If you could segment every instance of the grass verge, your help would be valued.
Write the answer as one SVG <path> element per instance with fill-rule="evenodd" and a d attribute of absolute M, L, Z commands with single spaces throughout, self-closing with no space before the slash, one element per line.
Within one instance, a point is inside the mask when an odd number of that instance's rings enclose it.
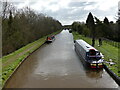
<path fill-rule="evenodd" d="M 102 51 L 102 53 L 104 56 L 105 61 L 111 62 L 110 61 L 111 58 L 113 63 L 114 62 L 116 64 L 112 65 L 108 64 L 110 63 L 105 63 L 108 67 L 109 69 L 113 71 L 116 75 L 120 77 L 120 70 L 119 72 L 120 68 L 119 64 L 120 66 L 120 64 L 118 60 L 119 60 L 118 53 L 118 48 L 105 42 L 106 41 L 101 42 L 104 44 L 102 46 L 98 47 L 99 42 L 98 41 L 96 38 L 95 44 L 95 48 L 99 50 L 101 53 Z M 74 37 L 74 40 L 78 39 L 82 39 L 91 45 L 92 43 L 92 42 L 91 38 L 87 37 L 84 36 L 79 34 L 76 32 L 72 32 Z"/>
<path fill-rule="evenodd" d="M 28 44 L 28 45 L 25 46 L 14 52 L 10 53 L 10 54 L 5 56 L 0 59 L 1 63 L 2 61 L 2 66 L 1 65 L 0 67 L 2 67 L 2 73 L 0 76 L 2 78 L 1 83 L 1 85 L 0 86 L 3 87 L 5 83 L 15 70 L 26 57 L 30 55 L 30 54 L 41 46 L 45 41 L 47 36 L 49 36 L 48 34 L 46 37 L 45 35 L 42 39 L 41 37 L 40 39 Z M 59 31 L 56 32 L 49 35 L 56 34 L 60 33 L 60 31 Z"/>

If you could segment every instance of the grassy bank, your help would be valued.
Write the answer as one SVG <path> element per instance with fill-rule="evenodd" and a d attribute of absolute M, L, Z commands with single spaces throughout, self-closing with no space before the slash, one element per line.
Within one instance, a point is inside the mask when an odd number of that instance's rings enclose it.
<path fill-rule="evenodd" d="M 8 55 L 1 58 L 0 60 L 2 63 L 2 67 L 1 65 L 2 69 L 2 74 L 1 79 L 2 77 L 2 82 L 1 86 L 3 86 L 4 85 L 6 81 L 18 66 L 29 54 L 30 56 L 30 52 L 31 53 L 41 46 L 45 41 L 47 36 L 50 36 L 48 35 L 46 36 L 45 36 L 42 38 L 41 38 L 38 40 L 28 44 L 29 45 L 27 45 L 12 53 Z M 60 32 L 59 30 L 58 32 L 57 32 L 51 34 L 56 34 Z"/>
<path fill-rule="evenodd" d="M 102 53 L 104 56 L 105 61 L 111 62 L 110 61 L 111 58 L 113 63 L 114 62 L 116 64 L 112 65 L 111 65 L 107 63 L 105 63 L 114 73 L 120 77 L 120 73 L 118 73 L 118 69 L 119 71 L 120 69 L 119 63 L 120 64 L 118 61 L 118 48 L 114 46 L 109 44 L 109 43 L 104 42 L 106 41 L 101 42 L 103 43 L 103 45 L 99 47 L 98 45 L 99 43 L 97 39 L 95 42 L 95 48 L 99 50 L 101 53 L 102 51 Z M 87 37 L 84 36 L 77 33 L 78 32 L 73 32 L 74 40 L 78 39 L 82 39 L 91 45 L 92 43 L 92 42 L 91 38 Z"/>

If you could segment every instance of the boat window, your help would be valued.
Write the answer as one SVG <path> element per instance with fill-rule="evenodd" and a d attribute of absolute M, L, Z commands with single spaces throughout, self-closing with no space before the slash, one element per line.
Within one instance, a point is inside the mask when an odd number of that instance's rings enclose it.
<path fill-rule="evenodd" d="M 100 55 L 100 52 L 98 51 L 97 50 L 96 55 Z"/>
<path fill-rule="evenodd" d="M 89 55 L 96 55 L 96 51 L 93 49 L 92 48 L 89 52 Z"/>
<path fill-rule="evenodd" d="M 89 57 L 89 61 L 90 60 L 96 61 L 101 59 L 101 57 Z"/>
<path fill-rule="evenodd" d="M 88 46 L 85 47 L 90 48 Z"/>

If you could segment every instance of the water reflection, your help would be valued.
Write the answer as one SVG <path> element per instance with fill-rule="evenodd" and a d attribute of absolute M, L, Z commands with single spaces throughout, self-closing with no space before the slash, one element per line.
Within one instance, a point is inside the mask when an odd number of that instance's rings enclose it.
<path fill-rule="evenodd" d="M 29 57 L 25 60 L 25 61 L 15 73 L 12 77 L 8 82 L 5 87 L 8 88 L 110 88 L 118 86 L 116 84 L 107 73 L 103 70 L 96 70 L 98 71 L 91 70 L 80 62 L 83 60 L 81 58 L 79 59 L 76 54 L 74 50 L 73 39 L 72 34 L 67 31 L 63 30 L 61 33 L 56 36 L 56 40 L 53 43 L 49 44 L 43 46 L 35 52 Z"/>
<path fill-rule="evenodd" d="M 98 69 L 94 70 L 88 69 L 90 70 L 86 70 L 86 76 L 88 76 L 90 78 L 94 78 L 99 79 L 97 78 L 102 78 L 103 70 L 104 69 Z"/>
<path fill-rule="evenodd" d="M 104 69 L 93 69 L 88 66 L 80 54 L 77 53 L 77 54 L 79 57 L 79 58 L 83 65 L 84 71 L 86 72 L 86 76 L 90 78 L 96 78 L 94 79 L 102 78 L 103 70 Z"/>

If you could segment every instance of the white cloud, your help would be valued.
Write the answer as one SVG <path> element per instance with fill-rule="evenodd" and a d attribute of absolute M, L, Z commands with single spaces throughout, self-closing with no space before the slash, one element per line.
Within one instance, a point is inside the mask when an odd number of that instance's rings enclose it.
<path fill-rule="evenodd" d="M 97 8 L 98 7 L 91 5 L 89 5 L 85 7 L 84 10 L 93 10 Z"/>
<path fill-rule="evenodd" d="M 89 5 L 85 7 L 85 10 L 91 10 L 95 9 L 98 10 L 107 11 L 114 7 L 117 7 L 118 5 L 118 1 L 120 0 L 88 0 L 88 3 L 89 2 L 93 1 L 91 2 L 97 2 L 93 5 Z M 87 1 L 87 0 L 86 0 L 86 1 Z"/>
<path fill-rule="evenodd" d="M 97 7 L 101 10 L 106 11 L 112 9 L 114 7 L 118 6 L 118 0 L 105 0 L 107 1 L 99 0 L 102 2 L 99 3 L 99 7 Z"/>
<path fill-rule="evenodd" d="M 33 2 L 37 2 L 33 4 L 34 5 L 30 4 L 30 7 L 35 9 L 36 10 L 43 11 L 43 7 L 44 9 L 45 10 L 49 10 L 53 12 L 54 12 L 62 8 L 67 8 L 68 4 L 69 4 L 70 0 L 60 0 L 58 3 L 58 0 L 48 0 L 50 1 L 46 0 L 40 0 L 36 1 L 29 1 L 32 3 Z"/>
<path fill-rule="evenodd" d="M 45 1 L 47 0 L 42 1 L 44 0 L 38 0 L 40 1 L 35 2 L 37 1 L 31 1 L 29 6 L 37 11 L 41 11 L 44 7 L 45 8 L 47 9 L 49 5 L 50 2 Z M 32 5 L 32 3 L 33 3 L 33 4 Z"/>
<path fill-rule="evenodd" d="M 61 21 L 62 24 L 70 24 L 74 21 L 85 21 L 89 12 L 92 12 L 93 14 L 94 15 L 103 20 L 103 19 L 105 16 L 109 18 L 108 19 L 112 20 L 116 20 L 114 18 L 118 11 L 117 12 L 118 8 L 118 1 L 120 0 L 24 0 L 26 1 L 22 1 L 25 3 L 21 3 L 17 4 L 17 7 L 20 8 L 27 6 L 28 6 L 33 9 L 37 11 L 37 12 L 44 13 L 57 19 Z M 19 0 L 11 0 L 9 1 L 18 2 L 22 2 Z"/>
<path fill-rule="evenodd" d="M 26 2 L 22 2 L 16 7 L 21 8 L 28 6 L 29 6 L 29 2 L 30 1 L 26 0 Z"/>
<path fill-rule="evenodd" d="M 120 2 L 119 0 L 118 7 L 120 10 Z"/>

